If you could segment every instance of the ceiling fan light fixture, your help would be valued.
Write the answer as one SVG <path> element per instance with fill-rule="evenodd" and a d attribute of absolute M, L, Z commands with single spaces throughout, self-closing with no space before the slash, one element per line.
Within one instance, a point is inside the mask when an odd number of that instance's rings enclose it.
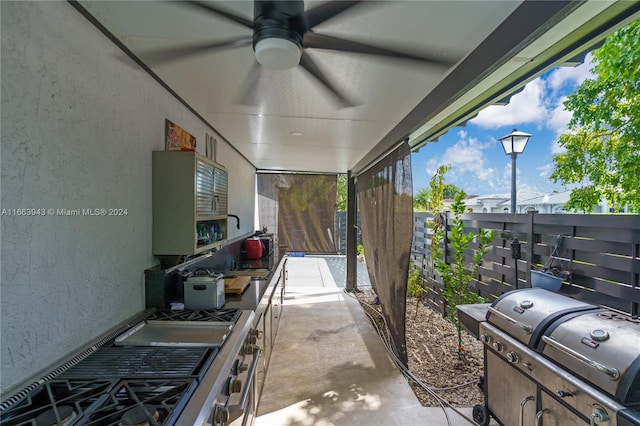
<path fill-rule="evenodd" d="M 282 70 L 292 68 L 299 64 L 302 52 L 299 45 L 287 39 L 275 37 L 270 37 L 258 41 L 255 46 L 255 56 L 257 61 L 262 65 L 268 68 L 276 70 Z"/>

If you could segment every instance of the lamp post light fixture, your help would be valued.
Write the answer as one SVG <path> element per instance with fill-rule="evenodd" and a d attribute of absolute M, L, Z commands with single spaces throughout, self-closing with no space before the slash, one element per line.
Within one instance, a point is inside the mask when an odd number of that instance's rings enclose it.
<path fill-rule="evenodd" d="M 532 135 L 527 133 L 521 132 L 516 129 L 514 129 L 511 133 L 501 138 L 500 138 L 505 154 L 510 155 L 512 160 L 511 191 L 511 213 L 516 213 L 516 161 L 517 155 L 523 152 L 529 139 Z"/>

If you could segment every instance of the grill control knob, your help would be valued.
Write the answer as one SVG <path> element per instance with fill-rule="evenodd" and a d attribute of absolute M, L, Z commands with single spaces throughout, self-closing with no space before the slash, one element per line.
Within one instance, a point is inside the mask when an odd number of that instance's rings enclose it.
<path fill-rule="evenodd" d="M 247 364 L 242 362 L 238 362 L 237 368 L 237 372 L 240 374 L 248 370 L 248 366 Z"/>
<path fill-rule="evenodd" d="M 556 392 L 557 395 L 562 398 L 575 396 L 574 395 L 574 393 L 568 390 L 558 389 Z"/>
<path fill-rule="evenodd" d="M 512 351 L 511 351 L 506 354 L 506 360 L 511 363 L 518 363 L 519 359 L 519 358 L 518 354 Z"/>
<path fill-rule="evenodd" d="M 491 336 L 486 333 L 483 333 L 481 337 L 483 342 L 486 343 L 490 343 L 491 341 Z"/>
<path fill-rule="evenodd" d="M 216 425 L 221 425 L 226 424 L 229 420 L 229 412 L 225 407 L 218 405 L 217 405 L 214 410 L 213 417 L 213 424 Z"/>
<path fill-rule="evenodd" d="M 232 380 L 230 384 L 230 393 L 237 393 L 241 392 L 242 388 L 242 381 L 239 379 L 234 379 L 236 380 Z"/>
<path fill-rule="evenodd" d="M 495 342 L 494 344 L 493 342 L 493 347 L 496 351 L 500 352 L 504 351 L 505 348 L 503 343 L 499 342 Z"/>

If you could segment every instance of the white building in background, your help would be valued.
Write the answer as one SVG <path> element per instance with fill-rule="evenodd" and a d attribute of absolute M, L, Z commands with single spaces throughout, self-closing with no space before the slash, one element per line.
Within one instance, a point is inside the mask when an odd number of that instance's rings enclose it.
<path fill-rule="evenodd" d="M 510 196 L 505 194 L 486 194 L 488 195 L 476 196 L 469 196 L 465 201 L 468 210 L 470 210 L 474 213 L 501 213 L 508 212 L 510 207 Z"/>
<path fill-rule="evenodd" d="M 465 203 L 468 211 L 475 213 L 508 213 L 510 209 L 510 194 L 501 194 L 497 194 L 475 195 L 471 195 L 466 198 Z M 544 196 L 541 193 L 524 189 L 518 192 L 518 200 L 528 200 Z M 517 203 L 517 213 L 525 212 L 521 208 L 520 203 Z M 447 201 L 452 204 L 454 200 L 445 200 L 445 205 L 447 205 Z"/>
<path fill-rule="evenodd" d="M 570 213 L 565 210 L 564 206 L 569 199 L 571 190 L 555 193 L 554 193 L 532 198 L 517 202 L 517 209 L 518 213 L 526 213 L 535 210 L 541 213 L 551 214 L 564 213 Z M 599 205 L 593 207 L 591 213 L 614 213 L 609 207 L 607 202 L 603 199 Z M 623 213 L 627 212 L 627 208 L 622 210 L 616 213 Z"/>
<path fill-rule="evenodd" d="M 568 213 L 564 207 L 565 203 L 569 200 L 571 190 L 543 195 L 530 194 L 519 194 L 516 209 L 516 213 L 527 213 L 530 211 L 536 211 L 542 214 L 559 214 Z M 510 194 L 489 194 L 480 196 L 472 195 L 467 197 L 465 201 L 467 207 L 467 211 L 474 213 L 508 213 L 510 208 Z M 606 202 L 602 201 L 601 205 L 593 207 L 592 213 L 609 213 L 610 211 Z M 444 200 L 445 207 L 452 204 L 454 200 Z"/>
<path fill-rule="evenodd" d="M 474 195 L 470 195 L 465 199 L 466 211 L 473 213 L 505 213 L 509 212 L 510 204 L 510 196 L 503 194 L 489 194 L 480 196 Z M 451 209 L 448 208 L 454 203 L 454 199 L 446 199 L 442 201 L 446 211 Z"/>
<path fill-rule="evenodd" d="M 539 196 L 517 202 L 516 208 L 518 213 L 527 213 L 530 211 L 537 211 L 543 214 L 556 214 L 567 213 L 564 207 L 565 203 L 569 200 L 571 190 Z M 593 212 L 601 212 L 597 207 Z"/>

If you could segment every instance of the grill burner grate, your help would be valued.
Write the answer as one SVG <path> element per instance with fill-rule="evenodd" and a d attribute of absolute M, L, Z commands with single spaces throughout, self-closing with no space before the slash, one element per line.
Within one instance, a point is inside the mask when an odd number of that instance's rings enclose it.
<path fill-rule="evenodd" d="M 227 322 L 236 323 L 243 311 L 236 309 L 197 310 L 173 310 L 163 309 L 155 312 L 145 319 L 150 320 L 159 320 L 180 321 Z"/>
<path fill-rule="evenodd" d="M 218 352 L 218 348 L 184 347 L 180 348 L 164 347 L 114 347 L 102 348 L 61 374 L 60 378 L 130 378 L 162 376 L 177 377 L 184 377 L 195 376 L 206 369 Z"/>
<path fill-rule="evenodd" d="M 77 418 L 77 414 L 72 406 L 63 406 L 65 405 L 57 407 L 57 409 L 51 409 L 43 412 L 35 418 L 35 424 L 39 426 L 42 425 L 50 426 L 51 425 L 66 425 L 70 424 Z"/>
<path fill-rule="evenodd" d="M 138 408 L 137 413 L 148 413 L 147 424 L 152 425 L 167 425 L 175 421 L 197 385 L 195 379 L 185 379 L 109 380 L 55 379 L 43 384 L 20 403 L 0 415 L 0 423 L 4 426 L 40 425 L 35 421 L 53 413 L 53 418 L 59 424 L 64 424 L 64 417 L 70 416 L 68 407 L 73 407 L 74 423 L 89 426 L 117 426 L 121 424 L 124 416 L 134 408 Z"/>
<path fill-rule="evenodd" d="M 50 425 L 55 424 L 67 426 L 127 426 L 131 423 L 145 425 L 165 426 L 174 425 L 192 398 L 199 382 L 208 374 L 214 360 L 222 348 L 211 346 L 201 347 L 177 346 L 98 346 L 91 347 L 86 356 L 76 358 L 46 376 L 33 383 L 0 405 L 0 422 L 3 426 Z M 187 321 L 221 323 L 230 329 L 234 327 L 244 313 L 238 309 L 220 309 L 216 310 L 158 310 L 147 316 L 145 320 L 168 321 Z"/>

